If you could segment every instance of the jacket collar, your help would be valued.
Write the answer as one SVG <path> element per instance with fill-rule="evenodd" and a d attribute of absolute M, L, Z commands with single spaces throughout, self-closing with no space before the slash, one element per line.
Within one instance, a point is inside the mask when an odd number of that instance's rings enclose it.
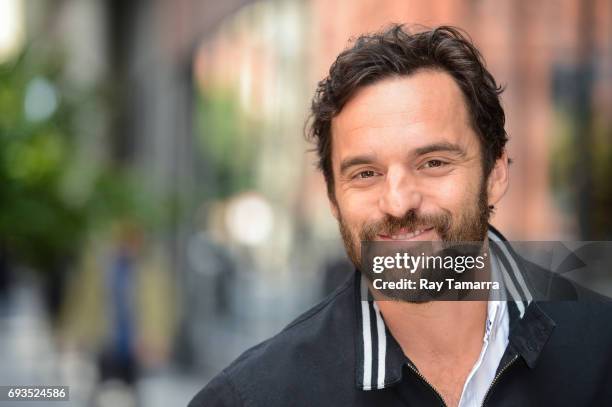
<path fill-rule="evenodd" d="M 508 309 L 510 320 L 509 345 L 500 365 L 508 358 L 520 355 L 530 368 L 534 367 L 543 348 L 553 331 L 555 324 L 553 320 L 545 314 L 533 299 L 532 291 L 525 278 L 523 261 L 512 249 L 502 234 L 490 225 L 488 233 L 491 250 L 499 261 L 504 285 L 508 294 Z M 409 362 L 400 347 L 387 328 L 378 307 L 369 294 L 364 276 L 357 271 L 355 288 L 356 308 L 356 384 L 359 389 L 367 391 L 387 388 L 401 381 L 403 366 Z"/>

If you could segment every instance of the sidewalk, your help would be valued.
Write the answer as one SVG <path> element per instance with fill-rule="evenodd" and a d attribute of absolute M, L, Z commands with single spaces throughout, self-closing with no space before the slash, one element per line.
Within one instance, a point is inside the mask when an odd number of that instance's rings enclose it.
<path fill-rule="evenodd" d="M 51 329 L 44 312 L 39 293 L 35 286 L 22 284 L 12 287 L 8 303 L 0 310 L 0 385 L 70 385 L 70 402 L 52 402 L 53 407 L 88 407 L 88 401 L 96 383 L 96 368 L 93 362 L 93 355 L 61 354 L 54 347 Z M 145 375 L 138 380 L 136 387 L 136 394 L 139 400 L 137 405 L 151 407 L 186 406 L 189 401 L 205 383 L 205 379 L 181 374 L 170 368 L 152 375 Z M 135 405 L 133 400 L 120 391 L 108 391 L 99 406 L 126 407 Z M 28 402 L 0 401 L 0 406 L 39 407 L 48 403 L 38 401 Z"/>

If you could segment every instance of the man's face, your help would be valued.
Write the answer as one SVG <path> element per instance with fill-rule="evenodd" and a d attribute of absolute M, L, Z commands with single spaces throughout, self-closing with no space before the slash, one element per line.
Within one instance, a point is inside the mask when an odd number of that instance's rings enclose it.
<path fill-rule="evenodd" d="M 488 205 L 500 199 L 507 187 L 507 169 L 505 156 L 498 161 L 488 183 L 484 178 L 479 138 L 470 125 L 467 107 L 460 89 L 450 75 L 441 71 L 423 70 L 408 76 L 388 78 L 359 90 L 332 121 L 332 162 L 334 178 L 335 202 L 331 203 L 333 213 L 339 222 L 342 235 L 349 257 L 357 266 L 360 258 L 360 242 L 379 240 L 424 240 L 479 241 L 485 239 L 488 219 Z"/>

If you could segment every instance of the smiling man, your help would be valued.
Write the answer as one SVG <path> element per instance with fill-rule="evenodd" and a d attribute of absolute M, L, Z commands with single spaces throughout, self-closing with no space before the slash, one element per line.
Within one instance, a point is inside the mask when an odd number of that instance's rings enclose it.
<path fill-rule="evenodd" d="M 505 118 L 499 99 L 501 91 L 472 43 L 456 29 L 447 26 L 412 34 L 397 25 L 383 32 L 364 36 L 339 55 L 326 78 L 320 82 L 312 104 L 311 137 L 316 144 L 333 215 L 337 219 L 348 256 L 357 268 L 349 280 L 327 299 L 297 319 L 276 336 L 246 352 L 205 387 L 192 401 L 191 406 L 514 406 L 606 405 L 612 401 L 612 314 L 610 307 L 592 296 L 588 302 L 534 302 L 538 281 L 566 298 L 578 299 L 585 294 L 568 282 L 555 278 L 514 255 L 502 245 L 503 236 L 488 224 L 493 209 L 508 189 Z M 392 242 L 400 241 L 481 242 L 486 246 L 498 243 L 500 248 L 491 251 L 491 273 L 498 275 L 509 295 L 508 301 L 386 301 L 368 294 L 370 272 L 361 262 L 363 242 Z"/>

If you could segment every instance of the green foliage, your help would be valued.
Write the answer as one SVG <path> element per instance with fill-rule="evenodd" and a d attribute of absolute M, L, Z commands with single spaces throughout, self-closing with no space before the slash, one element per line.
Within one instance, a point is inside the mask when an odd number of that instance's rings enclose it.
<path fill-rule="evenodd" d="M 202 184 L 206 197 L 211 199 L 224 198 L 253 187 L 255 182 L 254 169 L 259 146 L 258 142 L 259 128 L 257 122 L 240 109 L 237 97 L 231 90 L 216 88 L 202 92 L 198 95 L 197 106 L 197 133 L 202 160 L 206 166 L 206 182 Z"/>
<path fill-rule="evenodd" d="M 0 166 L 0 234 L 2 241 L 21 260 L 43 268 L 54 264 L 69 256 L 82 239 L 86 220 L 85 207 L 74 207 L 64 201 L 59 193 L 59 186 L 73 152 L 71 132 L 68 123 L 71 112 L 70 107 L 60 101 L 49 116 L 40 120 L 31 120 L 25 113 L 26 92 L 36 78 L 43 78 L 51 84 L 57 78 L 57 70 L 54 66 L 34 67 L 31 60 L 25 52 L 15 61 L 10 61 L 0 66 Z"/>
<path fill-rule="evenodd" d="M 95 228 L 103 228 L 116 218 L 135 220 L 145 228 L 162 226 L 176 207 L 175 201 L 165 206 L 146 194 L 138 177 L 101 160 L 88 160 L 78 142 L 78 136 L 75 124 L 87 101 L 102 97 L 89 93 L 75 98 L 62 80 L 62 65 L 53 58 L 41 59 L 39 54 L 26 50 L 18 59 L 0 64 L 0 245 L 7 246 L 14 260 L 29 264 L 41 271 L 53 270 L 59 264 L 64 264 L 77 256 L 86 239 Z M 30 93 L 30 115 L 26 107 L 28 95 L 36 84 L 40 94 L 34 99 Z M 44 96 L 48 106 L 35 106 L 44 102 Z M 98 100 L 99 104 L 104 106 L 105 100 Z"/>

